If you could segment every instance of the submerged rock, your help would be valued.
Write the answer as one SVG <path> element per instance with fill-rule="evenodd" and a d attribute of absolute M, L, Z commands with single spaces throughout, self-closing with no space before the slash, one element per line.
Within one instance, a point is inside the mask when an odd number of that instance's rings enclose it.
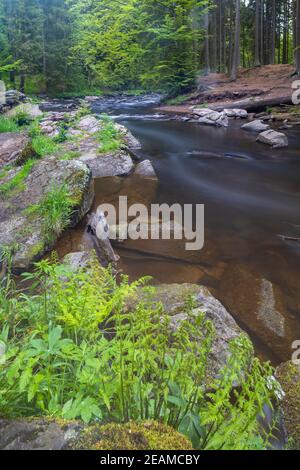
<path fill-rule="evenodd" d="M 219 127 L 228 127 L 229 123 L 228 118 L 225 112 L 219 112 L 206 108 L 200 108 L 194 107 L 193 110 L 194 115 L 198 116 L 199 117 L 198 122 L 202 124 L 213 125 Z"/>
<path fill-rule="evenodd" d="M 280 365 L 276 371 L 276 377 L 280 384 L 284 393 L 281 405 L 282 418 L 290 448 L 300 450 L 300 366 L 292 363 L 291 361 Z"/>
<path fill-rule="evenodd" d="M 12 165 L 21 161 L 26 160 L 26 158 L 29 154 L 31 150 L 30 140 L 26 134 L 22 133 L 0 133 L 0 168 L 6 165 Z"/>
<path fill-rule="evenodd" d="M 273 147 L 274 148 L 283 148 L 288 146 L 288 140 L 287 136 L 283 133 L 278 132 L 273 130 L 267 130 L 267 131 L 260 133 L 257 139 L 257 141 L 264 143 Z"/>
<path fill-rule="evenodd" d="M 41 257 L 50 248 L 45 231 L 43 216 L 36 214 L 31 210 L 52 190 L 65 184 L 74 203 L 71 221 L 71 226 L 75 226 L 90 209 L 94 196 L 93 184 L 89 168 L 80 161 L 61 161 L 54 158 L 49 158 L 38 162 L 25 179 L 23 185 L 4 197 L 0 197 L 0 245 L 14 247 L 13 268 L 18 271 L 28 269 L 33 262 Z M 61 233 L 58 226 L 53 229 L 53 245 Z M 4 179 L 4 183 L 11 178 L 11 173 L 15 174 L 16 170 L 11 170 Z M 47 231 L 52 229 L 51 225 Z"/>
<path fill-rule="evenodd" d="M 269 279 L 260 275 L 261 274 L 247 265 L 232 263 L 226 269 L 223 276 L 218 293 L 221 300 L 234 316 L 247 326 L 248 330 L 259 339 L 261 343 L 268 347 L 272 352 L 283 360 L 287 359 L 287 351 L 289 351 L 294 333 L 291 329 L 290 317 L 285 297 L 280 287 Z"/>
<path fill-rule="evenodd" d="M 271 126 L 261 121 L 263 120 L 256 120 L 252 121 L 243 125 L 242 128 L 244 130 L 252 132 L 257 132 L 257 133 L 265 131 L 271 128 L 269 127 Z"/>

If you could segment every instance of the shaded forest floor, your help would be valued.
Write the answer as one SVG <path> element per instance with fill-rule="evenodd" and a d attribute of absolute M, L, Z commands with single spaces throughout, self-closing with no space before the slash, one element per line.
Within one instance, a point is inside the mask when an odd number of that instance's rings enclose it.
<path fill-rule="evenodd" d="M 226 74 L 212 73 L 205 77 L 200 77 L 198 81 L 198 87 L 196 91 L 190 95 L 185 97 L 179 97 L 171 104 L 162 105 L 159 109 L 160 111 L 182 113 L 186 114 L 190 112 L 190 106 L 197 105 L 203 105 L 218 110 L 231 106 L 243 107 L 252 100 L 258 107 L 260 103 L 267 102 L 276 105 L 282 103 L 287 104 L 292 95 L 292 82 L 297 79 L 292 76 L 295 68 L 291 65 L 270 65 L 248 69 L 240 69 L 237 81 L 232 81 Z M 175 105 L 176 101 L 181 102 Z"/>

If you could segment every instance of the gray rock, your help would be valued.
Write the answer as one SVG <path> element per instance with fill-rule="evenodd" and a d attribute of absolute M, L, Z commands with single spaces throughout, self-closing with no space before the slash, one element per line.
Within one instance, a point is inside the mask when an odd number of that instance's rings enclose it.
<path fill-rule="evenodd" d="M 29 118 L 33 120 L 39 117 L 43 116 L 43 112 L 40 109 L 38 104 L 26 103 L 22 103 L 10 110 L 5 113 L 6 116 L 10 117 L 14 117 L 18 115 L 20 113 L 26 113 L 29 117 Z"/>
<path fill-rule="evenodd" d="M 83 425 L 76 422 L 67 422 L 64 424 L 58 424 L 57 422 L 45 419 L 32 419 L 10 420 L 2 420 L 0 422 L 1 433 L 0 434 L 0 450 L 63 450 L 67 448 L 69 443 L 78 437 L 81 433 L 84 427 Z"/>
<path fill-rule="evenodd" d="M 26 95 L 17 90 L 7 90 L 5 94 L 6 101 L 6 105 L 11 107 L 16 105 L 21 102 L 22 102 L 26 99 Z"/>
<path fill-rule="evenodd" d="M 30 146 L 30 141 L 27 135 L 23 133 L 0 133 L 0 168 L 8 164 L 10 165 L 22 160 L 26 155 L 29 150 Z"/>
<path fill-rule="evenodd" d="M 133 135 L 125 126 L 115 123 L 115 126 L 118 131 L 119 131 L 121 135 L 125 145 L 130 149 L 139 149 L 141 148 L 141 144 L 138 139 L 133 136 Z"/>
<path fill-rule="evenodd" d="M 134 168 L 134 164 L 129 154 L 124 151 L 120 151 L 110 154 L 99 154 L 96 149 L 92 149 L 87 153 L 83 154 L 80 158 L 80 160 L 86 163 L 90 168 L 92 172 L 94 178 L 105 177 L 119 176 L 123 176 L 129 174 Z"/>
<path fill-rule="evenodd" d="M 287 136 L 283 133 L 278 132 L 273 130 L 267 130 L 267 131 L 260 133 L 257 139 L 257 141 L 264 143 L 273 147 L 274 148 L 283 148 L 288 146 L 288 140 Z"/>
<path fill-rule="evenodd" d="M 82 118 L 77 124 L 77 128 L 88 133 L 93 134 L 101 130 L 101 123 L 95 116 L 91 115 L 87 115 Z"/>
<path fill-rule="evenodd" d="M 272 344 L 272 352 L 285 361 L 286 356 L 286 352 L 290 350 L 290 346 L 297 331 L 292 325 L 287 302 L 287 297 L 281 287 L 267 278 L 262 276 L 255 268 L 246 264 L 230 263 L 224 272 L 218 292 L 219 298 L 235 317 L 240 319 L 247 327 L 260 341 L 260 343 L 270 347 Z"/>
<path fill-rule="evenodd" d="M 244 130 L 252 132 L 257 132 L 257 133 L 265 131 L 271 128 L 270 127 L 270 126 L 260 120 L 255 120 L 253 121 L 252 121 L 243 125 L 242 128 Z"/>
<path fill-rule="evenodd" d="M 63 259 L 63 264 L 64 264 L 71 268 L 72 271 L 76 271 L 79 269 L 85 268 L 94 260 L 96 256 L 96 252 L 93 250 L 89 251 L 79 252 L 68 253 Z"/>
<path fill-rule="evenodd" d="M 230 118 L 240 118 L 244 119 L 248 117 L 248 113 L 246 110 L 242 109 L 235 108 L 237 109 L 224 109 L 224 113 Z"/>
<path fill-rule="evenodd" d="M 50 248 L 43 231 L 43 220 L 41 216 L 32 214 L 28 216 L 26 210 L 40 202 L 50 190 L 63 184 L 67 185 L 71 196 L 74 200 L 74 208 L 71 222 L 71 226 L 75 226 L 89 210 L 92 204 L 94 196 L 93 182 L 89 168 L 83 163 L 79 161 L 64 161 L 48 158 L 37 163 L 24 181 L 24 188 L 14 192 L 4 198 L 0 198 L 0 245 L 15 247 L 13 259 L 13 268 L 18 271 L 30 268 L 32 262 L 42 257 L 45 252 Z M 60 235 L 60 231 L 57 227 L 53 235 L 53 245 Z M 18 169 L 13 169 L 6 175 L 4 182 L 8 180 Z"/>
<path fill-rule="evenodd" d="M 200 286 L 189 284 L 184 284 L 180 285 L 174 284 L 168 285 L 160 285 L 156 287 L 156 293 L 154 297 L 155 300 L 162 303 L 166 312 L 172 317 L 173 328 L 186 318 L 184 311 L 186 300 L 191 294 L 195 298 L 197 305 L 193 313 L 204 313 L 206 318 L 213 323 L 216 333 L 213 343 L 209 361 L 209 376 L 216 377 L 221 368 L 225 365 L 229 354 L 229 342 L 244 333 L 238 326 L 233 318 L 219 301 L 213 297 L 207 288 Z"/>
<path fill-rule="evenodd" d="M 152 164 L 150 160 L 145 160 L 137 164 L 134 174 L 142 177 L 149 178 L 153 178 L 157 179 L 157 176 L 154 169 Z"/>
<path fill-rule="evenodd" d="M 206 108 L 199 108 L 195 107 L 194 109 L 193 107 L 193 113 L 197 116 L 199 117 L 198 122 L 202 124 L 213 125 L 219 127 L 228 127 L 229 123 L 228 118 L 225 112 L 219 112 Z"/>

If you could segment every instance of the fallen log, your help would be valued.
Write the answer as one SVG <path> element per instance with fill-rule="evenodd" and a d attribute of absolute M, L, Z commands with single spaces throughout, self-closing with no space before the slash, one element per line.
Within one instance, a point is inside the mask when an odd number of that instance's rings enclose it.
<path fill-rule="evenodd" d="M 224 108 L 229 109 L 239 108 L 240 109 L 244 109 L 249 112 L 256 112 L 263 109 L 269 107 L 285 105 L 292 105 L 292 96 L 290 95 L 288 96 L 276 97 L 272 98 L 262 99 L 257 99 L 253 98 L 227 103 L 220 105 L 210 105 L 210 109 L 221 112 Z"/>

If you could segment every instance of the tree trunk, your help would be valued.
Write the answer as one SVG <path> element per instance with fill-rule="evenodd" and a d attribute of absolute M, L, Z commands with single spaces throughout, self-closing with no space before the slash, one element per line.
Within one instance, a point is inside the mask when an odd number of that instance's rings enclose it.
<path fill-rule="evenodd" d="M 209 12 L 207 11 L 204 16 L 205 37 L 205 74 L 209 74 L 211 70 L 210 63 L 210 54 L 209 35 Z"/>
<path fill-rule="evenodd" d="M 295 54 L 296 58 L 296 70 L 298 75 L 300 75 L 300 0 L 297 0 L 296 20 L 296 52 Z"/>
<path fill-rule="evenodd" d="M 260 56 L 260 16 L 261 4 L 261 0 L 256 0 L 256 4 L 255 21 L 255 66 L 259 66 L 261 65 Z"/>
<path fill-rule="evenodd" d="M 234 82 L 237 78 L 237 72 L 239 64 L 240 59 L 239 54 L 240 56 L 240 0 L 236 0 L 235 24 L 235 39 L 233 56 L 233 60 L 231 74 L 231 78 Z"/>

